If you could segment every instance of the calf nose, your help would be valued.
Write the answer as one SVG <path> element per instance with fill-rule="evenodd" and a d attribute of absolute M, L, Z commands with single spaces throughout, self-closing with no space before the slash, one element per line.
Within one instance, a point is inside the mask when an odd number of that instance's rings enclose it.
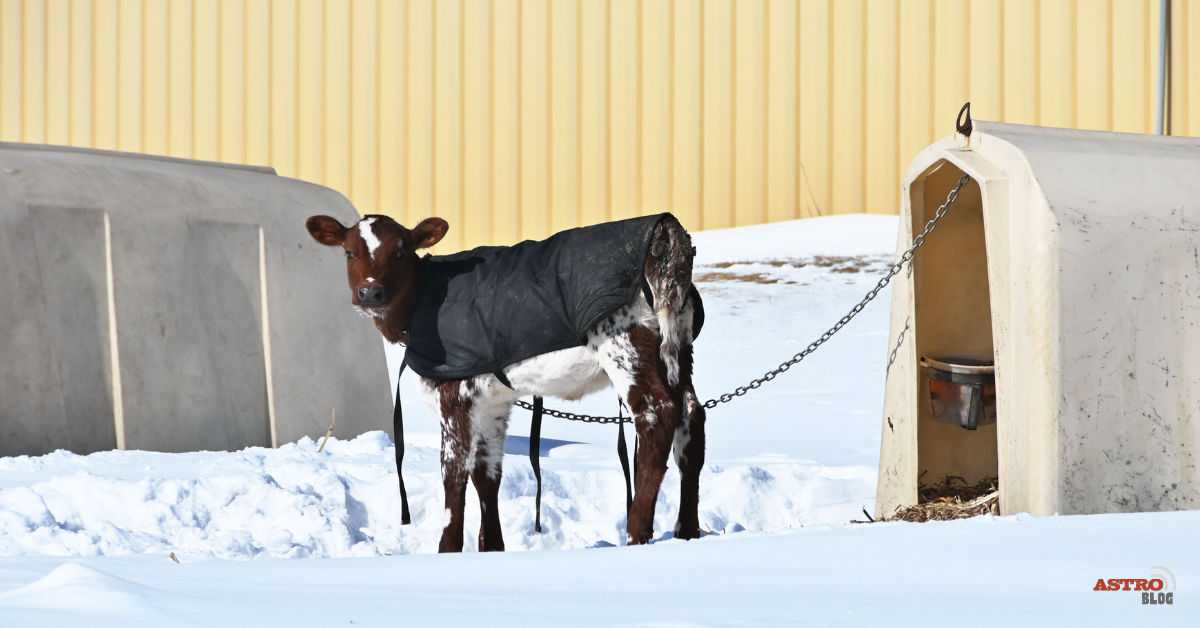
<path fill-rule="evenodd" d="M 359 288 L 357 293 L 360 303 L 365 306 L 382 305 L 383 297 L 383 288 L 374 286 L 365 286 Z"/>

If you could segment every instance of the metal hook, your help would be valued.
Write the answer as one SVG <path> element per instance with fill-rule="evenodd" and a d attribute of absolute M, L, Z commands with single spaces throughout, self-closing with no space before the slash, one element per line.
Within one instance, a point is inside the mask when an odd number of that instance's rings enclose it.
<path fill-rule="evenodd" d="M 960 110 L 956 119 L 956 128 L 957 132 L 969 138 L 973 130 L 973 123 L 970 114 L 970 107 L 971 103 L 967 101 Z M 962 120 L 965 113 L 965 124 Z"/>

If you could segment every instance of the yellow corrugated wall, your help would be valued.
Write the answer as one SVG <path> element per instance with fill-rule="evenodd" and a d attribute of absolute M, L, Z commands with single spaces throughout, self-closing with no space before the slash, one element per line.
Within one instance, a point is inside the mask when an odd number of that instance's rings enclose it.
<path fill-rule="evenodd" d="M 487 243 L 507 243 L 597 221 L 671 210 L 691 229 L 708 229 L 838 213 L 896 213 L 900 175 L 915 152 L 951 131 L 960 104 L 971 99 L 977 119 L 1146 133 L 1154 131 L 1159 0 L 0 0 L 0 140 L 62 144 L 273 166 L 281 174 L 326 185 L 345 193 L 363 213 L 388 213 L 408 223 L 437 214 L 453 225 L 444 250 Z M 1190 34 L 1200 35 L 1200 5 L 1172 1 L 1171 133 L 1200 135 L 1200 94 L 1190 99 L 1192 85 L 1200 89 L 1200 51 L 1189 46 Z"/>

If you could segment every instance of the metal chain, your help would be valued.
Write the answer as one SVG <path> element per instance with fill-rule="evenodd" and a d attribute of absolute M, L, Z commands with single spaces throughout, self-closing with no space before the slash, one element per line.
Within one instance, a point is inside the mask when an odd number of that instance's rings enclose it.
<path fill-rule="evenodd" d="M 546 408 L 543 408 L 543 413 L 550 416 L 575 421 L 579 421 L 587 423 L 604 424 L 615 424 L 621 422 L 628 423 L 632 423 L 633 419 L 630 417 L 600 417 L 587 415 L 583 415 Z M 520 407 L 532 411 L 534 405 L 518 399 L 514 404 Z"/>
<path fill-rule="evenodd" d="M 969 175 L 963 174 L 960 178 L 956 187 L 947 195 L 946 202 L 937 209 L 933 218 L 927 222 L 924 231 L 915 238 L 912 244 L 889 269 L 883 278 L 868 292 L 864 298 L 827 331 L 801 351 L 775 369 L 729 393 L 725 393 L 716 398 L 707 401 L 702 405 L 707 409 L 712 409 L 735 398 L 743 396 L 751 390 L 757 389 L 800 362 L 835 335 L 869 304 L 912 259 L 916 250 L 924 244 L 927 236 L 933 232 L 939 220 L 945 216 L 950 205 L 956 201 L 959 193 L 969 180 Z M 590 423 L 613 424 L 620 422 L 632 422 L 632 417 L 600 417 L 577 414 L 544 408 L 543 412 L 553 417 Z M 519 400 L 515 404 L 527 410 L 533 410 L 532 404 Z"/>

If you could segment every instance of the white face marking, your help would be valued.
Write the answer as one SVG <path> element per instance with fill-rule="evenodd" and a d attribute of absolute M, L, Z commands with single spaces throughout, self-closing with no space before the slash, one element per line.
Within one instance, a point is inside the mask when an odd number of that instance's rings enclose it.
<path fill-rule="evenodd" d="M 367 246 L 370 258 L 374 260 L 381 243 L 374 231 L 374 223 L 377 219 L 372 217 L 361 220 L 358 226 L 360 234 Z"/>

